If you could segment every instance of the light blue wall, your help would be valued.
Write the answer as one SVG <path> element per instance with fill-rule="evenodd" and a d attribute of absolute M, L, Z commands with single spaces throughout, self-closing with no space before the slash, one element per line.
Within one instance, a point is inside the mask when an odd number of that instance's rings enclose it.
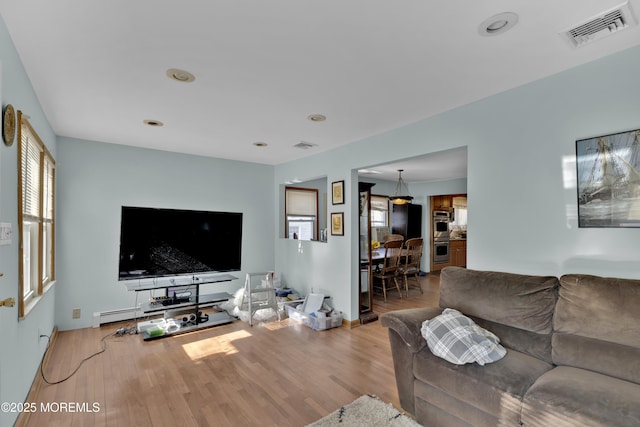
<path fill-rule="evenodd" d="M 18 320 L 18 306 L 0 308 L 0 402 L 24 402 L 46 347 L 46 339 L 39 339 L 40 333 L 50 335 L 54 326 L 54 310 L 56 287 L 53 287 L 24 320 Z M 50 151 L 56 156 L 56 137 L 43 113 L 2 19 L 0 19 L 0 97 L 3 109 L 9 103 L 30 117 L 30 122 Z M 0 272 L 5 274 L 0 279 L 0 299 L 12 297 L 18 300 L 18 232 L 17 179 L 17 142 L 9 147 L 0 141 L 0 222 L 12 223 L 13 239 L 10 245 L 0 246 Z M 18 414 L 0 411 L 0 426 L 8 426 L 13 424 Z"/>
<path fill-rule="evenodd" d="M 60 243 L 58 253 L 58 276 L 61 282 L 56 303 L 56 323 L 61 330 L 91 326 L 93 312 L 135 307 L 135 292 L 127 292 L 123 283 L 117 281 L 121 206 L 134 206 L 236 212 L 243 212 L 242 272 L 231 273 L 240 279 L 229 283 L 202 286 L 202 292 L 227 291 L 232 293 L 244 283 L 244 273 L 272 270 L 274 265 L 273 242 L 276 234 L 270 225 L 274 223 L 273 170 L 271 166 L 186 155 L 59 137 L 58 147 L 60 167 L 57 175 L 58 189 L 58 217 L 57 238 Z M 81 319 L 72 319 L 73 308 L 81 308 Z M 138 297 L 148 300 L 149 293 L 141 293 Z"/>
<path fill-rule="evenodd" d="M 331 237 L 326 247 L 300 251 L 288 242 L 276 241 L 276 269 L 308 286 L 323 287 L 334 297 L 336 307 L 345 311 L 348 319 L 357 319 L 358 250 L 357 245 L 357 168 L 463 146 L 468 146 L 468 172 L 467 185 L 469 216 L 468 264 L 470 268 L 553 275 L 575 272 L 635 278 L 640 278 L 640 229 L 586 229 L 577 227 L 575 175 L 575 140 L 583 138 L 640 128 L 640 86 L 636 83 L 640 70 L 640 48 L 634 48 L 574 69 L 398 129 L 362 140 L 332 151 L 278 166 L 275 173 L 277 183 L 299 176 L 327 173 L 330 181 L 346 179 L 346 205 L 329 207 L 335 211 L 344 211 L 348 218 L 345 237 Z"/>

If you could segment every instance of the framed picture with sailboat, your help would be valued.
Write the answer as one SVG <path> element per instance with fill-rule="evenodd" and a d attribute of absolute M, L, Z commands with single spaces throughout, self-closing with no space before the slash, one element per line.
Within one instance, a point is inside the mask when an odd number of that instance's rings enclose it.
<path fill-rule="evenodd" d="M 640 129 L 626 132 L 600 136 L 576 141 L 577 186 L 578 206 L 578 227 L 610 227 L 617 228 L 640 227 Z"/>

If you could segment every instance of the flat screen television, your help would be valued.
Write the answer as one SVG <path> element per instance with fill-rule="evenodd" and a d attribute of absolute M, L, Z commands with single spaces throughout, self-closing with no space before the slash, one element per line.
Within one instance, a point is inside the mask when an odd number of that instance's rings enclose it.
<path fill-rule="evenodd" d="M 214 273 L 241 270 L 242 222 L 242 213 L 186 210 L 122 206 L 119 263 L 119 280 L 143 279 L 197 273 Z"/>

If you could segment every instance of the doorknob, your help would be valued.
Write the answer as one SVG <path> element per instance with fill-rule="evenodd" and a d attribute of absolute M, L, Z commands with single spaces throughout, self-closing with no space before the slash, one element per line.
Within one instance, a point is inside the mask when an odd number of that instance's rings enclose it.
<path fill-rule="evenodd" d="M 0 300 L 0 307 L 5 306 L 9 307 L 13 307 L 15 304 L 15 298 L 11 298 L 13 297 L 2 300 Z"/>
<path fill-rule="evenodd" d="M 6 298 L 8 299 L 0 300 L 0 307 L 4 306 L 13 307 L 15 304 L 15 299 L 13 298 Z M 0 277 L 4 276 L 2 275 L 4 274 L 0 272 Z"/>

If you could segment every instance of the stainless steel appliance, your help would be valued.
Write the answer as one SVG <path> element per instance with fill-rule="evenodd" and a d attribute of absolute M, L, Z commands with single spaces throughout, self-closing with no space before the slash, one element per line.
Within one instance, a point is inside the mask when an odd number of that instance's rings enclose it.
<path fill-rule="evenodd" d="M 433 248 L 433 260 L 434 264 L 448 263 L 450 259 L 450 249 L 449 245 L 450 245 L 449 239 L 446 240 L 434 241 Z"/>
<path fill-rule="evenodd" d="M 450 259 L 449 243 L 450 237 L 449 231 L 450 213 L 449 211 L 444 211 L 438 210 L 433 212 L 433 231 L 434 235 L 433 244 L 433 260 L 434 264 L 448 263 Z"/>
<path fill-rule="evenodd" d="M 433 211 L 433 224 L 434 240 L 449 239 L 449 229 L 450 215 L 448 211 Z"/>

